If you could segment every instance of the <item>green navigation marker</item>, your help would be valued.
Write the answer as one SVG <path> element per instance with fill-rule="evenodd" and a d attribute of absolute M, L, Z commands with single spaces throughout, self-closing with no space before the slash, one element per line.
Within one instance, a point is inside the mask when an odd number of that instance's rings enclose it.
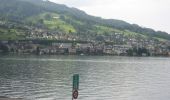
<path fill-rule="evenodd" d="M 78 90 L 79 88 L 79 74 L 74 74 L 73 77 L 73 90 Z"/>

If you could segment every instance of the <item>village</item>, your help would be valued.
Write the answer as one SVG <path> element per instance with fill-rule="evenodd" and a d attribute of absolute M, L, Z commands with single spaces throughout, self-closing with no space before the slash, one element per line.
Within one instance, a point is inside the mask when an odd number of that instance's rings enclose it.
<path fill-rule="evenodd" d="M 127 56 L 170 56 L 170 41 L 160 41 L 156 39 L 150 38 L 144 38 L 140 35 L 134 36 L 125 36 L 124 34 L 120 33 L 114 32 L 108 35 L 97 34 L 94 36 L 87 35 L 85 34 L 71 33 L 69 34 L 63 33 L 59 31 L 49 31 L 44 29 L 40 29 L 31 27 L 26 28 L 28 29 L 26 33 L 26 38 L 23 40 L 14 40 L 0 41 L 0 53 L 7 53 L 28 54 L 32 54 L 43 55 L 47 54 L 52 55 L 106 55 Z"/>

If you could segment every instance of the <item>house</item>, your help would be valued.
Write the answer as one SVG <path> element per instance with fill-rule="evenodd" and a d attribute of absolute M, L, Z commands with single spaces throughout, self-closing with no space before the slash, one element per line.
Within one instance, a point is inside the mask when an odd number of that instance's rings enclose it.
<path fill-rule="evenodd" d="M 62 48 L 65 52 L 66 53 L 72 54 L 76 54 L 76 49 L 73 45 L 72 43 L 61 43 L 59 47 L 61 49 Z"/>
<path fill-rule="evenodd" d="M 78 46 L 78 50 L 82 52 L 83 53 L 90 54 L 90 51 L 93 47 L 91 43 L 87 43 L 83 44 L 79 44 Z"/>
<path fill-rule="evenodd" d="M 59 48 L 63 48 L 68 49 L 72 47 L 72 43 L 60 43 Z"/>
<path fill-rule="evenodd" d="M 76 48 L 69 48 L 68 50 L 69 54 L 72 54 L 70 55 L 75 54 L 76 54 Z"/>
<path fill-rule="evenodd" d="M 104 46 L 103 53 L 106 54 L 113 54 L 113 47 L 110 45 L 106 45 L 108 46 Z"/>
<path fill-rule="evenodd" d="M 113 45 L 113 51 L 118 55 L 126 55 L 127 54 L 127 50 L 128 50 L 133 47 L 130 45 Z"/>

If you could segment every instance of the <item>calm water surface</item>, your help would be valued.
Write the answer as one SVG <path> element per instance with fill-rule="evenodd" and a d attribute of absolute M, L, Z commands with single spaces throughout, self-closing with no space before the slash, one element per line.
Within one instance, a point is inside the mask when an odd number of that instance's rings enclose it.
<path fill-rule="evenodd" d="M 25 56 L 6 56 L 0 56 L 0 96 L 6 96 L 16 98 L 24 98 L 24 100 L 71 100 L 72 82 L 72 74 L 80 74 L 80 81 L 79 100 L 170 100 L 170 58 L 156 58 L 148 57 L 144 58 L 130 57 L 122 57 L 100 56 Z"/>

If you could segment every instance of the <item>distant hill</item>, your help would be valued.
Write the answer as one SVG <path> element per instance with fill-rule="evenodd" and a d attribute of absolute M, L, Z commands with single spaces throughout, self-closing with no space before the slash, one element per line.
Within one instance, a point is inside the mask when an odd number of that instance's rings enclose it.
<path fill-rule="evenodd" d="M 1 40 L 10 39 L 23 39 L 29 32 L 29 31 L 32 27 L 39 28 L 54 32 L 55 31 L 67 34 L 74 34 L 84 36 L 87 38 L 94 38 L 99 35 L 102 36 L 108 36 L 113 34 L 114 33 L 120 33 L 128 37 L 137 37 L 148 38 L 152 38 L 160 40 L 170 40 L 170 36 L 168 33 L 160 31 L 156 31 L 152 29 L 148 28 L 141 27 L 138 25 L 134 24 L 130 24 L 124 21 L 112 19 L 105 19 L 98 17 L 91 16 L 80 10 L 75 8 L 70 8 L 64 5 L 54 3 L 47 0 L 0 0 L 0 38 Z"/>

